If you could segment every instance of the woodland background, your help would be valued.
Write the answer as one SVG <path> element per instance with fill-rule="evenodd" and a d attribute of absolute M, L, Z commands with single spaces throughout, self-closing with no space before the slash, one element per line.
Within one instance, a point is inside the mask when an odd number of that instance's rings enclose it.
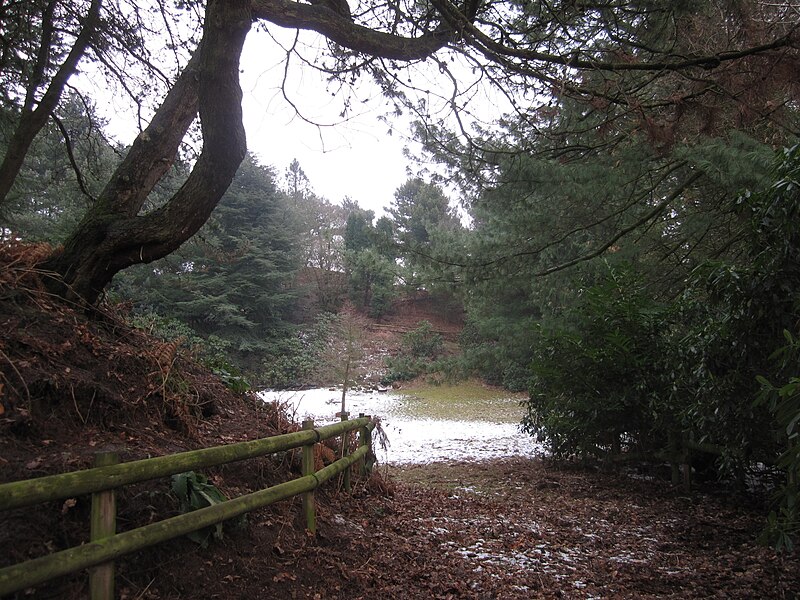
<path fill-rule="evenodd" d="M 781 480 L 764 539 L 788 549 L 797 533 L 800 401 L 800 209 L 797 82 L 797 3 L 725 0 L 701 2 L 624 1 L 359 3 L 356 7 L 314 2 L 176 2 L 157 9 L 143 2 L 1 2 L 0 203 L 3 243 L 46 241 L 53 245 L 38 267 L 58 275 L 47 287 L 70 302 L 128 304 L 131 321 L 167 339 L 181 338 L 230 386 L 299 386 L 333 377 L 319 371 L 357 313 L 380 320 L 403 295 L 426 294 L 467 312 L 458 352 L 445 352 L 437 335 L 424 322 L 390 363 L 384 383 L 436 373 L 445 378 L 475 377 L 530 394 L 524 428 L 548 441 L 555 457 L 654 457 L 688 440 L 714 448 L 713 473 L 745 483 L 752 474 L 776 468 Z M 241 124 L 237 53 L 253 22 L 314 31 L 327 39 L 320 65 L 342 86 L 367 77 L 412 124 L 425 153 L 417 157 L 419 172 L 398 189 L 381 218 L 349 201 L 336 205 L 324 199 L 325 182 L 310 184 L 296 160 L 271 168 L 247 153 Z M 107 140 L 94 98 L 69 83 L 80 61 L 90 61 L 151 120 L 130 146 Z M 485 123 L 451 120 L 468 113 L 471 88 L 491 85 L 508 96 L 511 110 Z M 415 87 L 412 68 L 428 59 L 450 86 L 440 91 Z M 20 405 L 21 388 L 11 372 L 4 382 L 4 412 Z M 444 120 L 416 92 L 449 100 L 451 111 Z M 166 51 L 169 67 L 155 66 Z M 455 68 L 455 56 L 470 68 Z"/>

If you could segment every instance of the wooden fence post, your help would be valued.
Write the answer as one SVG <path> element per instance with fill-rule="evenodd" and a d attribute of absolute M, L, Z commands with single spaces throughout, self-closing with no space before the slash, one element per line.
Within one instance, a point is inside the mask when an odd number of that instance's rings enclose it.
<path fill-rule="evenodd" d="M 349 453 L 349 449 L 350 431 L 342 433 L 342 443 L 341 458 L 346 457 Z M 345 491 L 349 493 L 352 491 L 351 482 L 351 468 L 349 467 L 343 472 L 343 484 Z M 349 412 L 342 412 L 340 415 L 341 421 L 347 421 L 349 416 Z"/>
<path fill-rule="evenodd" d="M 116 496 L 115 489 L 92 493 L 90 540 L 95 541 L 114 536 L 116 532 Z M 90 600 L 114 600 L 114 587 L 115 567 L 114 562 L 109 562 L 90 569 Z M 95 455 L 94 467 L 103 467 L 119 463 L 119 455 L 115 452 L 100 452 Z"/>
<path fill-rule="evenodd" d="M 90 596 L 92 600 L 112 600 L 114 596 L 114 560 L 119 557 L 233 518 L 278 501 L 301 495 L 308 529 L 314 535 L 316 531 L 314 492 L 317 487 L 349 469 L 365 455 L 367 448 L 361 447 L 346 458 L 339 460 L 315 472 L 314 449 L 318 441 L 334 438 L 346 430 L 359 429 L 360 423 L 336 423 L 316 428 L 312 419 L 303 422 L 302 431 L 257 440 L 123 463 L 115 452 L 97 453 L 94 468 L 30 480 L 0 484 L 0 511 L 92 494 L 91 542 L 0 569 L 0 597 L 41 584 L 54 578 L 86 569 L 90 569 Z M 206 466 L 222 464 L 293 449 L 302 447 L 302 477 L 195 511 L 119 533 L 116 532 L 116 489 L 131 484 Z M 234 448 L 232 453 L 217 451 Z"/>
<path fill-rule="evenodd" d="M 303 513 L 306 521 L 306 528 L 312 535 L 316 533 L 315 501 L 314 496 L 314 490 L 303 493 L 302 498 Z M 314 458 L 314 441 L 303 446 L 302 455 L 302 476 L 313 475 L 315 471 Z M 303 430 L 314 430 L 314 420 L 303 420 L 302 427 Z"/>
<path fill-rule="evenodd" d="M 369 474 L 368 461 L 370 461 L 371 447 L 371 432 L 367 426 L 364 426 L 359 429 L 359 447 L 364 446 L 369 446 L 367 453 L 362 461 L 360 461 L 360 474 L 365 477 Z M 360 413 L 359 418 L 368 417 L 364 413 Z"/>

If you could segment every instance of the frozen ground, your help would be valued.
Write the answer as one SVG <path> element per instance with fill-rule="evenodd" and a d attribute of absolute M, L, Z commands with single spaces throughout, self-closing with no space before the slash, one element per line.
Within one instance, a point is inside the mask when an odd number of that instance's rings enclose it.
<path fill-rule="evenodd" d="M 515 398 L 485 400 L 486 410 L 474 409 L 484 401 L 472 401 L 469 410 L 455 410 L 450 417 L 442 417 L 441 411 L 430 410 L 430 402 L 408 395 L 392 392 L 347 392 L 347 408 L 352 419 L 362 413 L 379 417 L 388 441 L 385 451 L 376 446 L 379 462 L 395 464 L 424 463 L 447 460 L 481 460 L 502 457 L 541 455 L 544 449 L 528 435 L 519 431 L 518 422 L 522 415 Z M 321 388 L 300 391 L 260 392 L 264 401 L 285 403 L 298 422 L 306 418 L 312 418 L 319 424 L 326 424 L 339 420 L 335 415 L 340 409 L 341 391 Z M 468 414 L 470 419 L 457 417 Z M 436 418 L 425 413 L 435 413 Z"/>

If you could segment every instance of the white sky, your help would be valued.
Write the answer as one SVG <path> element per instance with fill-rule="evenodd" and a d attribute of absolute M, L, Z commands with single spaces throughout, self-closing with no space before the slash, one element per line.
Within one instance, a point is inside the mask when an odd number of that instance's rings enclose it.
<path fill-rule="evenodd" d="M 415 143 L 407 138 L 408 124 L 397 124 L 391 136 L 387 132 L 389 126 L 377 118 L 385 112 L 386 102 L 366 85 L 365 99 L 370 93 L 372 100 L 367 103 L 358 102 L 359 113 L 344 120 L 340 115 L 344 98 L 328 91 L 324 76 L 315 69 L 293 61 L 285 89 L 288 97 L 305 118 L 323 126 L 317 127 L 297 115 L 281 90 L 284 73 L 285 53 L 270 35 L 254 27 L 248 36 L 241 62 L 244 120 L 248 149 L 259 157 L 262 164 L 274 167 L 280 186 L 286 169 L 294 158 L 299 161 L 316 194 L 338 204 L 347 196 L 357 201 L 362 208 L 373 210 L 379 217 L 392 200 L 394 191 L 408 179 L 407 160 L 403 155 L 404 147 Z M 97 100 L 97 109 L 108 122 L 107 131 L 122 144 L 131 144 L 138 131 L 136 118 L 127 100 L 103 87 L 103 78 L 93 78 L 93 67 L 90 63 L 78 77 L 80 87 L 88 90 Z M 292 41 L 295 30 L 280 30 L 271 32 Z M 321 38 L 315 34 L 304 34 L 307 39 Z"/>
<path fill-rule="evenodd" d="M 353 93 L 347 119 L 341 116 L 346 96 L 337 93 L 338 85 L 329 86 L 323 74 L 293 57 L 289 69 L 285 69 L 286 49 L 296 43 L 304 59 L 312 61 L 316 53 L 329 53 L 324 37 L 312 32 L 301 32 L 298 37 L 296 30 L 269 26 L 266 31 L 256 26 L 249 33 L 241 60 L 244 117 L 249 149 L 260 157 L 263 163 L 275 167 L 279 178 L 294 158 L 298 159 L 316 194 L 338 204 L 347 196 L 379 215 L 392 201 L 396 190 L 420 168 L 404 156 L 404 148 L 408 148 L 412 156 L 421 157 L 420 144 L 408 138 L 411 125 L 406 117 L 391 120 L 391 133 L 385 117 L 392 107 L 371 81 L 362 81 Z M 452 112 L 453 102 L 458 102 L 461 124 L 469 128 L 471 123 L 488 123 L 513 109 L 506 94 L 481 81 L 480 71 L 476 74 L 475 65 L 456 52 L 440 56 L 459 83 L 459 96 L 454 101 L 452 84 L 433 61 L 413 67 L 413 74 L 403 73 L 416 90 L 407 90 L 416 102 L 424 101 L 431 121 L 443 120 L 455 128 Z M 520 95 L 517 100 L 531 105 L 544 101 L 535 94 L 525 102 Z M 436 165 L 425 165 L 428 170 L 437 171 Z M 450 193 L 452 204 L 455 199 L 455 190 Z"/>
<path fill-rule="evenodd" d="M 335 203 L 349 197 L 380 216 L 393 199 L 394 193 L 415 171 L 409 171 L 410 162 L 402 153 L 407 146 L 413 155 L 419 155 L 419 144 L 407 138 L 410 130 L 406 118 L 390 124 L 381 119 L 391 107 L 373 84 L 363 83 L 351 97 L 351 110 L 345 119 L 341 115 L 345 97 L 329 87 L 323 74 L 293 58 L 284 84 L 286 50 L 295 40 L 296 31 L 270 26 L 268 32 L 256 26 L 249 33 L 241 61 L 241 83 L 243 91 L 244 122 L 249 150 L 258 156 L 262 163 L 273 167 L 281 185 L 286 168 L 295 157 L 306 174 L 315 193 Z M 91 65 L 87 65 L 86 77 L 82 75 L 80 87 L 92 89 L 92 95 L 98 99 L 98 109 L 109 121 L 108 132 L 123 144 L 130 144 L 137 132 L 135 117 L 123 99 L 103 87 L 102 78 L 93 78 Z M 446 118 L 451 109 L 448 86 L 439 75 L 437 67 L 416 69 L 413 85 L 429 91 L 421 93 L 433 118 Z M 503 95 L 483 96 L 471 91 L 472 103 L 491 120 L 502 113 Z M 313 60 L 316 53 L 327 51 L 323 37 L 310 32 L 301 32 L 301 52 L 305 59 Z M 448 64 L 449 68 L 469 73 L 470 66 Z"/>
<path fill-rule="evenodd" d="M 241 63 L 244 117 L 248 146 L 265 164 L 273 166 L 280 178 L 294 157 L 298 160 L 316 193 L 337 204 L 346 196 L 358 201 L 359 205 L 380 215 L 382 208 L 390 204 L 395 190 L 408 179 L 407 167 L 408 161 L 403 155 L 404 145 L 416 145 L 406 138 L 408 131 L 407 124 L 400 124 L 388 135 L 389 126 L 378 119 L 386 105 L 380 98 L 373 97 L 367 102 L 356 102 L 361 113 L 344 120 L 341 116 L 343 98 L 330 92 L 323 75 L 314 69 L 292 64 L 285 89 L 290 100 L 306 119 L 322 126 L 311 124 L 299 116 L 283 96 L 281 85 L 283 80 L 285 55 L 275 41 L 264 32 L 253 30 L 248 37 Z"/>

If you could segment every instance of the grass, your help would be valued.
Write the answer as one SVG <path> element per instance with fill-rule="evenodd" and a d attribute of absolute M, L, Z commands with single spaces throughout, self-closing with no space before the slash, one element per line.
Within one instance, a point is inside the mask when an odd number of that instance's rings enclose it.
<path fill-rule="evenodd" d="M 468 381 L 452 385 L 434 385 L 418 384 L 392 393 L 401 396 L 399 404 L 399 412 L 410 417 L 426 419 L 481 421 L 500 423 L 519 423 L 525 411 L 519 403 L 526 398 L 526 394 L 514 393 L 498 388 L 490 387 L 475 381 Z"/>
<path fill-rule="evenodd" d="M 388 472 L 392 478 L 408 485 L 426 488 L 434 488 L 448 492 L 452 492 L 462 486 L 463 474 L 450 463 L 428 463 L 430 464 L 417 465 L 390 466 Z"/>
<path fill-rule="evenodd" d="M 391 478 L 404 484 L 421 488 L 431 488 L 450 493 L 493 495 L 501 488 L 508 487 L 506 476 L 513 473 L 503 461 L 474 461 L 431 463 L 423 464 L 393 465 L 389 466 L 387 472 Z"/>

